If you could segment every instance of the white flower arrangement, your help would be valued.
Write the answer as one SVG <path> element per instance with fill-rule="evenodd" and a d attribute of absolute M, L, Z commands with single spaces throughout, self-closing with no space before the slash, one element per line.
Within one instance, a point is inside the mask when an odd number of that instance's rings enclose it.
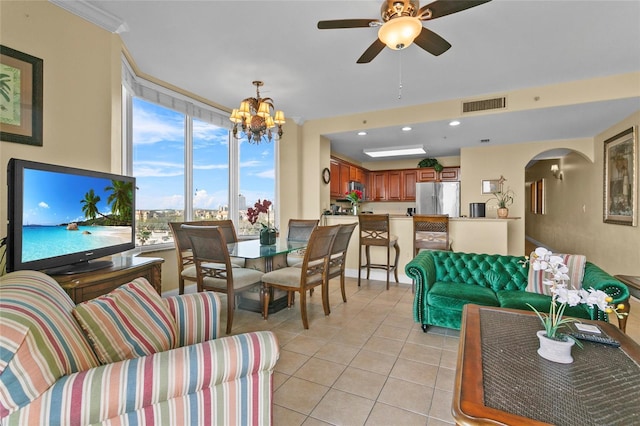
<path fill-rule="evenodd" d="M 567 284 L 570 279 L 568 275 L 568 267 L 563 263 L 563 258 L 542 247 L 538 247 L 529 260 L 531 268 L 536 271 L 542 270 L 548 274 L 548 278 L 543 279 L 543 284 L 551 286 L 552 300 L 548 314 L 541 313 L 528 303 L 528 305 L 537 315 L 542 322 L 547 338 L 565 340 L 565 336 L 557 331 L 566 324 L 577 320 L 573 318 L 562 318 L 567 305 L 572 307 L 582 303 L 592 308 L 596 305 L 601 310 L 608 313 L 614 312 L 619 316 L 625 314 L 618 314 L 616 309 L 621 309 L 620 306 L 614 307 L 610 304 L 613 299 L 604 292 L 593 288 L 577 290 L 573 288 L 568 288 Z M 571 335 L 566 336 L 573 339 Z M 576 341 L 580 347 L 580 342 Z"/>

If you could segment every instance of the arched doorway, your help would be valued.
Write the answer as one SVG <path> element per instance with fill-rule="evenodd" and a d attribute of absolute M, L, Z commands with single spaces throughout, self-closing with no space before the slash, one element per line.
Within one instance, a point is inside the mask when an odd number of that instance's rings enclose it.
<path fill-rule="evenodd" d="M 596 197 L 597 191 L 594 191 L 595 177 L 600 175 L 595 170 L 594 162 L 583 153 L 572 149 L 559 148 L 540 152 L 525 166 L 525 187 L 524 192 L 527 196 L 524 212 L 525 226 L 525 254 L 538 246 L 545 246 L 553 251 L 566 252 L 575 252 L 581 244 L 580 240 L 586 225 L 593 220 L 596 209 L 601 209 L 602 200 Z"/>

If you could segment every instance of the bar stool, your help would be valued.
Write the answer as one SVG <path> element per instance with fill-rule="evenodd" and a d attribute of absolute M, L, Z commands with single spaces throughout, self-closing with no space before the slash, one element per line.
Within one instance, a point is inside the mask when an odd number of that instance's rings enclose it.
<path fill-rule="evenodd" d="M 452 242 L 449 236 L 449 217 L 446 213 L 445 215 L 413 215 L 413 222 L 414 239 L 413 243 L 414 257 L 423 249 L 432 250 L 452 251 Z M 412 293 L 415 293 L 415 281 L 412 281 Z"/>
<path fill-rule="evenodd" d="M 386 288 L 389 289 L 389 275 L 392 270 L 394 273 L 395 281 L 399 282 L 397 269 L 399 256 L 399 248 L 396 236 L 391 235 L 389 231 L 389 214 L 362 214 L 358 216 L 359 218 L 359 258 L 358 281 L 358 287 L 361 283 L 361 271 L 363 267 L 367 267 L 367 279 L 369 279 L 370 269 L 383 269 L 387 271 Z M 370 246 L 375 246 L 386 247 L 386 264 L 377 264 L 371 263 L 370 254 Z M 395 259 L 393 264 L 390 263 L 390 251 L 392 246 L 395 251 Z M 362 265 L 362 249 L 363 245 L 365 249 L 366 264 Z"/>
<path fill-rule="evenodd" d="M 413 215 L 414 242 L 414 256 L 416 256 L 421 249 L 452 251 L 452 242 L 449 236 L 449 215 Z"/>

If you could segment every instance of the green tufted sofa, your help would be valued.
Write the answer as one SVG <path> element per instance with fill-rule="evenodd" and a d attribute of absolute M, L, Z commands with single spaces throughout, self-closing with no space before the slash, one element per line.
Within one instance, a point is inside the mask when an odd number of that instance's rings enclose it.
<path fill-rule="evenodd" d="M 423 331 L 427 331 L 428 325 L 433 325 L 456 329 L 460 329 L 463 308 L 465 304 L 473 304 L 530 310 L 528 303 L 541 312 L 549 312 L 551 297 L 526 291 L 528 276 L 528 267 L 522 267 L 525 257 L 426 250 L 421 252 L 404 267 L 407 275 L 415 281 L 414 320 L 422 324 Z M 601 290 L 614 298 L 613 303 L 618 304 L 630 296 L 627 287 L 594 264 L 586 262 L 583 281 L 583 288 Z M 565 315 L 581 318 L 607 321 L 607 315 L 596 307 L 590 309 L 587 305 L 581 304 L 574 307 L 566 307 Z"/>

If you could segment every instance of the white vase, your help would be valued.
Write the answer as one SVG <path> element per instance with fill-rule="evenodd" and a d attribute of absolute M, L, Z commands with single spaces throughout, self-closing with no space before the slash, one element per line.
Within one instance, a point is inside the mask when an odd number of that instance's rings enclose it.
<path fill-rule="evenodd" d="M 567 340 L 557 340 L 546 337 L 546 330 L 541 330 L 536 333 L 540 343 L 540 346 L 537 352 L 541 357 L 554 362 L 568 364 L 574 362 L 571 353 L 572 348 L 575 343 L 573 339 L 567 338 Z"/>
<path fill-rule="evenodd" d="M 359 205 L 357 204 L 352 204 L 352 214 L 357 216 L 359 213 Z"/>

